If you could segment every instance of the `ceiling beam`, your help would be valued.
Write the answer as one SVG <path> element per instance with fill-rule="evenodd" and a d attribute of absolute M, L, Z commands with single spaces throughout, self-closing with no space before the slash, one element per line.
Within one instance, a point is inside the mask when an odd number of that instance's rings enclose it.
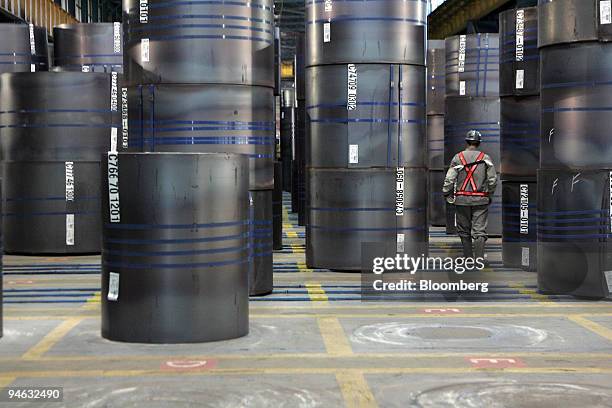
<path fill-rule="evenodd" d="M 481 19 L 505 4 L 512 0 L 448 0 L 441 5 L 428 16 L 428 30 L 430 39 L 444 39 L 450 36 L 458 34 L 466 28 L 469 21 L 473 21 Z"/>

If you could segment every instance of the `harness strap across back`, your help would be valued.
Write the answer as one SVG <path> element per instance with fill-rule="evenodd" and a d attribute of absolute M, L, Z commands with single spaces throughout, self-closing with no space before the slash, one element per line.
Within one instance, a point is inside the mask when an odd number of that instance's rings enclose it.
<path fill-rule="evenodd" d="M 455 195 L 474 196 L 487 196 L 490 194 L 487 192 L 479 192 L 474 179 L 474 173 L 477 168 L 478 164 L 484 159 L 485 154 L 481 151 L 473 164 L 468 164 L 462 152 L 459 152 L 458 156 L 467 173 L 466 177 L 458 191 L 456 191 Z M 470 185 L 472 191 L 467 191 L 468 182 Z"/>

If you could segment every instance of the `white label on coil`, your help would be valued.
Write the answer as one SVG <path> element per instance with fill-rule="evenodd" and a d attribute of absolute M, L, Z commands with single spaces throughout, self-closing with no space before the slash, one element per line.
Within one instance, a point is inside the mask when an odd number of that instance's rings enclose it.
<path fill-rule="evenodd" d="M 347 67 L 347 110 L 351 111 L 352 110 L 356 110 L 357 104 L 357 72 L 355 64 L 348 64 Z"/>
<path fill-rule="evenodd" d="M 112 72 L 111 75 L 111 93 L 110 104 L 111 112 L 117 112 L 118 110 L 118 73 L 116 72 Z"/>
<path fill-rule="evenodd" d="M 604 25 L 611 24 L 612 24 L 612 0 L 601 0 L 600 3 L 600 24 Z"/>
<path fill-rule="evenodd" d="M 454 213 L 454 226 L 456 229 L 457 225 L 457 215 L 455 211 Z"/>
<path fill-rule="evenodd" d="M 36 48 L 34 30 L 34 26 L 33 24 L 29 24 L 29 33 L 30 47 L 31 55 L 35 55 L 36 53 Z"/>
<path fill-rule="evenodd" d="M 122 88 L 122 147 L 126 150 L 128 147 L 128 88 Z"/>
<path fill-rule="evenodd" d="M 112 152 L 116 152 L 117 150 L 118 134 L 118 130 L 116 127 L 112 127 L 111 129 L 110 146 L 110 151 Z"/>
<path fill-rule="evenodd" d="M 397 236 L 397 252 L 399 253 L 403 253 L 405 250 L 405 234 L 401 233 L 398 233 Z"/>
<path fill-rule="evenodd" d="M 529 247 L 522 247 L 521 250 L 521 265 L 525 267 L 528 267 L 530 264 L 530 256 Z"/>
<path fill-rule="evenodd" d="M 523 89 L 524 87 L 524 70 L 521 69 L 516 71 L 516 89 Z"/>
<path fill-rule="evenodd" d="M 90 67 L 86 65 L 83 65 L 82 68 L 82 72 L 90 72 Z"/>
<path fill-rule="evenodd" d="M 397 167 L 396 172 L 396 215 L 401 217 L 404 213 L 404 183 L 405 171 L 404 167 Z"/>
<path fill-rule="evenodd" d="M 325 12 L 331 12 L 332 10 L 332 0 L 325 0 L 324 4 L 324 8 Z"/>
<path fill-rule="evenodd" d="M 141 40 L 141 58 L 142 62 L 149 62 L 150 55 L 149 54 L 149 40 L 148 38 L 144 38 L 142 39 Z"/>
<path fill-rule="evenodd" d="M 359 162 L 359 149 L 358 151 L 359 146 L 356 144 L 352 144 L 350 145 L 349 146 L 349 164 L 355 164 Z"/>
<path fill-rule="evenodd" d="M 466 81 L 460 81 L 459 84 L 459 93 L 462 97 L 463 96 L 466 94 Z"/>
<path fill-rule="evenodd" d="M 31 72 L 36 72 L 36 65 L 34 64 L 30 64 L 30 68 Z"/>
<path fill-rule="evenodd" d="M 612 271 L 604 271 L 604 275 L 606 280 L 607 287 L 609 294 L 612 294 Z"/>
<path fill-rule="evenodd" d="M 75 242 L 75 224 L 74 220 L 75 220 L 74 214 L 66 214 L 66 245 L 69 246 L 74 246 Z"/>
<path fill-rule="evenodd" d="M 529 234 L 529 188 L 528 184 L 521 184 L 520 187 L 520 234 Z"/>
<path fill-rule="evenodd" d="M 524 9 L 518 9 L 516 12 L 516 36 L 515 34 L 516 39 L 515 44 L 515 59 L 519 62 L 524 60 L 524 42 L 525 20 L 525 13 Z"/>
<path fill-rule="evenodd" d="M 120 277 L 119 273 L 111 272 L 109 274 L 109 283 L 108 287 L 107 300 L 112 301 L 116 301 L 118 300 L 119 288 L 119 277 Z"/>
<path fill-rule="evenodd" d="M 120 222 L 120 211 L 119 190 L 118 155 L 116 152 L 108 152 L 108 182 L 109 204 L 110 223 L 116 223 Z"/>
<path fill-rule="evenodd" d="M 467 39 L 466 35 L 460 35 L 459 40 L 459 45 L 458 66 L 458 72 L 461 73 L 465 72 L 466 47 Z"/>
<path fill-rule="evenodd" d="M 73 202 L 75 198 L 75 185 L 74 166 L 74 162 L 70 161 L 65 161 L 65 198 L 66 202 Z"/>
<path fill-rule="evenodd" d="M 121 23 L 119 22 L 114 22 L 113 25 L 113 49 L 115 54 L 121 54 Z"/>
<path fill-rule="evenodd" d="M 331 23 L 329 22 L 325 22 L 323 25 L 323 42 L 326 43 L 330 42 L 331 40 Z"/>
<path fill-rule="evenodd" d="M 140 12 L 140 16 L 139 19 L 140 23 L 148 23 L 148 0 L 140 0 L 139 5 Z"/>

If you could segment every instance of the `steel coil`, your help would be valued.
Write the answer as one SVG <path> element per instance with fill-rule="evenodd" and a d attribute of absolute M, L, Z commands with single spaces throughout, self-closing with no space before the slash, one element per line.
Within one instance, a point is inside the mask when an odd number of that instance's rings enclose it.
<path fill-rule="evenodd" d="M 110 340 L 145 343 L 187 343 L 226 340 L 248 334 L 249 301 L 248 296 L 249 199 L 248 194 L 248 161 L 243 155 L 178 153 L 122 153 L 103 155 L 102 188 L 104 195 L 102 217 L 104 225 L 104 248 L 102 256 L 102 336 Z"/>
<path fill-rule="evenodd" d="M 309 149 L 306 160 L 307 166 L 319 168 L 359 168 L 404 166 L 409 167 L 426 167 L 425 78 L 425 68 L 421 66 L 372 64 L 347 64 L 311 67 L 306 69 L 307 99 L 307 118 L 309 129 Z"/>
<path fill-rule="evenodd" d="M 220 83 L 274 87 L 274 25 L 273 4 L 271 0 L 260 0 L 249 2 L 199 1 L 194 2 L 155 0 L 142 1 L 127 0 L 122 3 L 125 41 L 125 72 L 130 85 L 166 83 Z"/>

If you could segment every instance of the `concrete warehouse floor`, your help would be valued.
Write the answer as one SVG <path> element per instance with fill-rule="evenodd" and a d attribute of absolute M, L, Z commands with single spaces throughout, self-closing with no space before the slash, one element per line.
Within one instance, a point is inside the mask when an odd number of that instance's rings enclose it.
<path fill-rule="evenodd" d="M 115 343 L 100 338 L 99 257 L 58 258 L 5 256 L 5 329 L 0 344 L 0 386 L 64 386 L 64 403 L 12 403 L 7 406 L 70 407 L 353 407 L 612 407 L 612 302 L 585 302 L 563 297 L 552 297 L 536 294 L 536 274 L 500 268 L 500 239 L 489 241 L 490 260 L 499 280 L 486 302 L 442 302 L 362 303 L 359 298 L 360 275 L 305 269 L 303 228 L 297 228 L 295 216 L 285 214 L 285 249 L 275 255 L 275 292 L 271 296 L 251 299 L 251 333 L 245 338 L 224 342 L 189 345 L 150 345 Z M 432 230 L 432 252 L 441 254 L 458 248 L 457 239 Z"/>

